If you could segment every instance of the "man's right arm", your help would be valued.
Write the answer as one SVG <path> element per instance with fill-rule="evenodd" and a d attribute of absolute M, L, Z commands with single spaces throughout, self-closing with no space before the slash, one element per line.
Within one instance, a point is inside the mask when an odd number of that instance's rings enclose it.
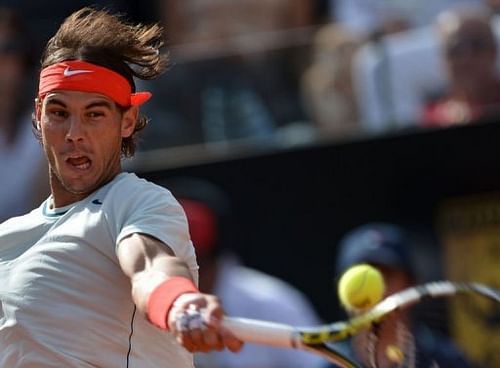
<path fill-rule="evenodd" d="M 136 233 L 124 238 L 118 246 L 117 255 L 123 272 L 130 278 L 132 287 L 132 298 L 139 311 L 158 327 L 169 331 L 176 336 L 177 341 L 191 352 L 202 351 L 221 350 L 226 347 L 232 351 L 239 351 L 243 343 L 225 330 L 220 327 L 220 321 L 223 316 L 223 310 L 218 298 L 212 295 L 200 293 L 194 284 L 187 265 L 175 255 L 171 248 L 157 239 L 143 234 Z M 208 325 L 204 328 L 188 329 L 181 331 L 177 329 L 176 320 L 189 310 L 204 310 L 204 317 Z"/>

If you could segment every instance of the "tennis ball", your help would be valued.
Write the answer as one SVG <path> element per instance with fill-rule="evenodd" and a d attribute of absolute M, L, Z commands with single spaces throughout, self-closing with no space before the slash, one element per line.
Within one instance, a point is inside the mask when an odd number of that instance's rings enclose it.
<path fill-rule="evenodd" d="M 380 301 L 383 295 L 385 287 L 382 274 L 375 268 L 367 264 L 359 264 L 351 267 L 341 275 L 338 285 L 338 295 L 341 302 L 346 310 L 351 311 L 368 309 Z"/>

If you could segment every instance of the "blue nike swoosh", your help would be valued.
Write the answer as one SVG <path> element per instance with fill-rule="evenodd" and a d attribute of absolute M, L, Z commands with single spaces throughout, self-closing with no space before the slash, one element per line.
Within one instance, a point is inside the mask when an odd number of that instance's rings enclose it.
<path fill-rule="evenodd" d="M 92 201 L 92 203 L 97 205 L 101 205 L 104 203 L 102 202 L 98 199 L 96 199 Z"/>

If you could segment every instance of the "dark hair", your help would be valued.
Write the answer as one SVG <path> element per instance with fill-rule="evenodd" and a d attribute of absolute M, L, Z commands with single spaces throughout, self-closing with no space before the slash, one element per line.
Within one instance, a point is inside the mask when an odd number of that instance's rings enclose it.
<path fill-rule="evenodd" d="M 150 25 L 132 24 L 126 21 L 122 15 L 112 14 L 105 10 L 99 10 L 89 7 L 85 7 L 66 18 L 55 35 L 48 42 L 42 57 L 41 64 L 42 69 L 48 66 L 67 60 L 81 60 L 105 67 L 118 73 L 128 80 L 132 88 L 132 92 L 135 92 L 134 77 L 145 80 L 154 79 L 165 70 L 167 63 L 167 58 L 159 52 L 163 44 L 163 32 L 161 27 L 157 24 Z M 147 125 L 148 119 L 141 115 L 136 123 L 135 131 L 131 136 L 123 139 L 121 151 L 126 158 L 134 155 L 136 147 L 136 133 L 142 130 Z M 129 107 L 119 106 L 123 112 Z"/>

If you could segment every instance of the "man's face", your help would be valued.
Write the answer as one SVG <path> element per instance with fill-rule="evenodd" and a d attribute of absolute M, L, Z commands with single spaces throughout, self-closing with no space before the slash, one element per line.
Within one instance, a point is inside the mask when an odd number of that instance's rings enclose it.
<path fill-rule="evenodd" d="M 122 138 L 130 136 L 134 130 L 137 113 L 137 108 L 131 108 L 123 113 L 112 100 L 100 94 L 71 91 L 60 91 L 48 94 L 37 107 L 37 118 L 42 137 L 43 146 L 50 166 L 51 186 L 56 206 L 62 206 L 84 198 L 117 175 L 121 171 L 120 159 Z"/>

